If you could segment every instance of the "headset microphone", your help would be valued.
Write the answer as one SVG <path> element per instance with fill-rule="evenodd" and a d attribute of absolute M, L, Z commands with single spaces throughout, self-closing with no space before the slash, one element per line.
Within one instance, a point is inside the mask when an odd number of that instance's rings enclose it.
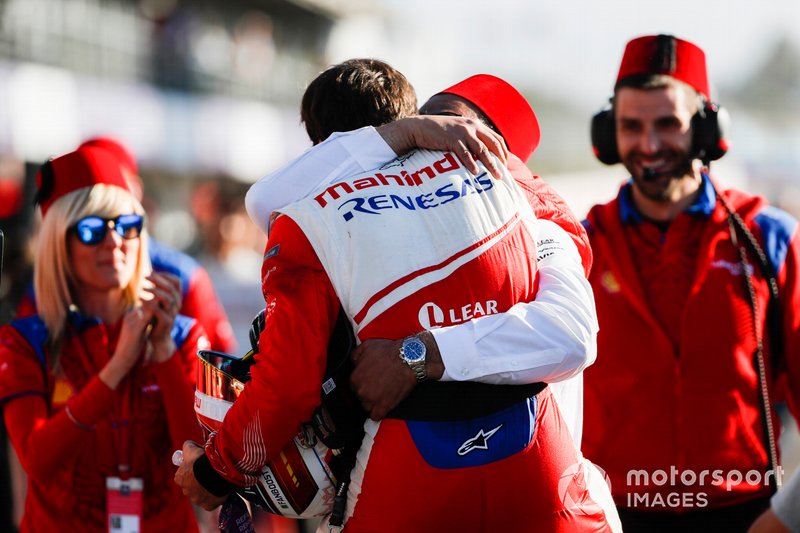
<path fill-rule="evenodd" d="M 636 38 L 627 43 L 615 84 L 615 91 L 622 87 L 639 88 L 653 76 L 664 75 L 689 85 L 700 95 L 701 102 L 691 120 L 692 140 L 691 157 L 702 160 L 705 165 L 724 156 L 728 149 L 727 133 L 729 119 L 726 110 L 711 101 L 704 52 L 694 44 L 670 35 L 652 35 Z M 620 162 L 616 138 L 616 125 L 612 105 L 593 115 L 590 132 L 594 154 L 602 163 L 610 165 Z M 644 172 L 643 179 L 653 179 Z"/>
<path fill-rule="evenodd" d="M 648 181 L 653 181 L 655 180 L 657 176 L 655 170 L 651 167 L 646 167 L 643 169 L 642 176 L 643 180 Z"/>

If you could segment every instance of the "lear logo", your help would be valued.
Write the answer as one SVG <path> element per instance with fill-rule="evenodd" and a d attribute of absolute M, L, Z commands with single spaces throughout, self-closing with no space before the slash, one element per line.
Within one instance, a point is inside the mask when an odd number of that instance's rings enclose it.
<path fill-rule="evenodd" d="M 607 271 L 602 274 L 601 279 L 601 283 L 605 290 L 609 293 L 614 294 L 620 292 L 620 285 L 613 273 L 611 271 Z"/>
<path fill-rule="evenodd" d="M 438 305 L 432 302 L 428 302 L 422 306 L 418 314 L 418 319 L 421 326 L 426 329 L 430 329 L 430 328 L 444 325 L 444 312 Z"/>
<path fill-rule="evenodd" d="M 459 307 L 448 309 L 446 314 L 441 307 L 432 302 L 425 303 L 420 309 L 418 315 L 418 319 L 421 326 L 426 329 L 447 325 L 451 325 L 461 323 L 476 318 L 497 313 L 497 301 L 493 300 L 489 300 L 484 302 L 474 302 Z"/>
<path fill-rule="evenodd" d="M 458 450 L 458 455 L 463 456 L 475 450 L 488 450 L 488 440 L 504 425 L 500 423 L 500 425 L 486 432 L 481 428 L 476 436 L 469 439 L 462 444 Z"/>

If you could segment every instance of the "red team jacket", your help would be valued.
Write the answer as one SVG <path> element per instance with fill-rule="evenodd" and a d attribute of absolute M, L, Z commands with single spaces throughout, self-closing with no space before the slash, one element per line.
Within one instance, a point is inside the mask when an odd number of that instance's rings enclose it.
<path fill-rule="evenodd" d="M 174 468 L 170 460 L 173 450 L 180 449 L 185 439 L 200 439 L 200 432 L 193 411 L 196 351 L 209 345 L 193 319 L 178 315 L 171 334 L 179 350 L 169 361 L 156 365 L 138 366 L 132 371 L 133 381 L 125 379 L 116 390 L 109 389 L 96 375 L 113 353 L 122 323 L 106 326 L 95 319 L 72 312 L 69 317 L 60 357 L 61 372 L 55 372 L 48 362 L 47 331 L 38 315 L 16 320 L 0 329 L 0 403 L 9 435 L 28 477 L 28 489 L 21 528 L 22 532 L 81 531 L 107 531 L 105 480 L 107 476 L 118 476 L 119 448 L 125 446 L 120 428 L 128 426 L 127 446 L 130 451 L 130 475 L 144 479 L 144 506 L 143 532 L 178 531 L 197 531 L 192 507 L 173 481 Z M 133 386 L 129 419 L 124 419 L 123 396 Z M 73 417 L 87 427 L 79 428 L 64 411 L 67 404 Z"/>
<path fill-rule="evenodd" d="M 701 193 L 695 204 L 673 221 L 662 240 L 640 236 L 657 230 L 638 215 L 630 197 L 630 184 L 623 187 L 615 201 L 592 208 L 586 221 L 595 257 L 590 279 L 595 293 L 600 328 L 597 362 L 585 372 L 586 389 L 583 450 L 586 457 L 607 470 L 617 505 L 645 510 L 685 510 L 730 505 L 770 493 L 762 478 L 753 484 L 741 479 L 751 470 L 763 473 L 768 466 L 754 358 L 756 343 L 738 253 L 731 241 L 725 209 L 716 201 L 711 180 L 704 175 Z M 773 402 L 785 392 L 796 414 L 800 399 L 800 283 L 800 238 L 797 221 L 781 210 L 768 206 L 763 199 L 730 189 L 721 193 L 754 233 L 779 276 L 785 354 L 779 369 L 771 366 L 770 338 L 765 339 Z M 748 268 L 754 273 L 759 322 L 763 325 L 769 295 L 765 281 L 752 257 Z M 660 247 L 655 252 L 633 251 L 632 246 Z M 663 266 L 661 272 L 651 269 L 651 259 Z M 637 266 L 635 256 L 646 262 Z"/>
<path fill-rule="evenodd" d="M 569 235 L 575 244 L 581 257 L 582 265 L 587 276 L 591 270 L 593 256 L 591 246 L 586 231 L 562 197 L 542 178 L 532 174 L 526 165 L 514 155 L 509 153 L 508 164 L 508 169 L 526 195 L 532 207 L 537 218 L 554 222 Z"/>

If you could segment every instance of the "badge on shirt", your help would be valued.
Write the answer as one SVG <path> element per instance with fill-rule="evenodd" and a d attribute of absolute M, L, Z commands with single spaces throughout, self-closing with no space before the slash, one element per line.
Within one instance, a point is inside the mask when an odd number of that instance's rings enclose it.
<path fill-rule="evenodd" d="M 139 478 L 131 478 L 124 480 L 118 477 L 107 477 L 106 481 L 107 497 L 107 516 L 109 533 L 140 533 L 142 524 L 143 502 L 143 480 Z"/>

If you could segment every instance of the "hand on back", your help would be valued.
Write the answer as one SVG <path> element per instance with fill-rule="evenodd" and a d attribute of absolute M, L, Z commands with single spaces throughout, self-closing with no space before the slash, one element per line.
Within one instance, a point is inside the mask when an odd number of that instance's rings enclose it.
<path fill-rule="evenodd" d="M 482 162 L 495 178 L 502 179 L 503 171 L 501 167 L 507 163 L 508 153 L 504 140 L 501 136 L 477 119 L 458 116 L 428 115 L 405 118 L 376 128 L 378 132 L 397 154 L 403 154 L 414 148 L 420 148 L 453 152 L 470 172 L 477 175 L 480 171 L 476 161 Z"/>

